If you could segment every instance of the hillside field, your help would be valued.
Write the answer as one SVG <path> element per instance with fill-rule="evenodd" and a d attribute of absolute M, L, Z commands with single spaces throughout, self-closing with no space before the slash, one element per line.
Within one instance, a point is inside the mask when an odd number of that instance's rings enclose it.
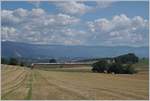
<path fill-rule="evenodd" d="M 123 74 L 115 74 L 117 75 L 111 74 L 97 73 L 93 73 L 89 70 L 92 68 L 81 67 L 83 68 L 76 68 L 70 69 L 72 68 L 62 69 L 51 69 L 47 70 L 35 69 L 32 70 L 28 68 L 16 66 L 2 65 L 1 66 L 1 96 L 2 100 L 31 100 L 29 99 L 36 100 L 77 100 L 75 99 L 82 100 L 108 100 L 112 99 L 117 100 L 133 100 L 131 99 L 138 100 L 148 100 L 149 94 L 149 85 L 148 83 L 149 79 L 148 72 L 148 68 L 147 68 L 142 71 L 142 69 L 136 74 L 131 75 Z M 138 67 L 138 64 L 134 65 Z M 146 63 L 147 67 L 149 66 Z M 144 65 L 142 64 L 142 66 L 146 66 Z"/>

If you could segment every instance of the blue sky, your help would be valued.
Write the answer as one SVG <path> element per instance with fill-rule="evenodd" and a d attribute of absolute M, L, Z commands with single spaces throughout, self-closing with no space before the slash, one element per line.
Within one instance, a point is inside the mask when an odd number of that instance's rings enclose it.
<path fill-rule="evenodd" d="M 143 2 L 141 1 L 137 2 L 133 1 L 119 1 L 115 3 L 111 5 L 112 6 L 104 9 L 97 9 L 97 12 L 93 12 L 96 14 L 92 15 L 90 14 L 94 14 L 90 12 L 86 14 L 81 18 L 89 20 L 95 19 L 101 17 L 110 18 L 114 15 L 125 13 L 126 14 L 130 17 L 135 17 L 133 16 L 139 15 L 143 17 L 144 18 L 148 19 L 148 14 L 149 8 L 148 1 Z M 13 10 L 18 8 L 22 8 L 30 10 L 33 8 L 35 8 L 37 7 L 33 4 L 29 2 L 23 1 L 13 2 L 15 1 L 11 1 L 7 2 L 2 2 L 2 9 L 4 9 Z M 50 2 L 44 1 L 39 5 L 39 7 L 44 9 L 45 10 L 50 13 L 54 13 L 58 12 L 58 10 L 55 5 L 48 3 Z M 89 1 L 84 4 L 90 5 L 93 6 L 97 5 L 95 3 L 95 2 Z"/>
<path fill-rule="evenodd" d="M 149 27 L 148 20 L 149 22 L 148 9 L 148 1 L 118 1 L 113 2 L 109 1 L 95 1 L 77 2 L 73 1 L 59 2 L 61 1 L 55 2 L 50 1 L 46 2 L 40 2 L 12 1 L 3 1 L 1 6 L 2 8 L 2 40 L 6 40 L 39 44 L 54 44 L 77 45 L 102 45 L 115 46 L 119 45 L 136 46 L 148 46 L 148 35 Z"/>

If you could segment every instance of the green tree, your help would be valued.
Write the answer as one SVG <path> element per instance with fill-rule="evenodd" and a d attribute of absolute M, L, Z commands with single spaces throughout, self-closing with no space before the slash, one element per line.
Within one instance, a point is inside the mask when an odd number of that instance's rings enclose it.
<path fill-rule="evenodd" d="M 56 59 L 51 59 L 50 58 L 49 63 L 57 63 Z"/>
<path fill-rule="evenodd" d="M 131 64 L 135 63 L 139 61 L 139 59 L 136 55 L 132 53 L 127 53 L 129 54 L 121 55 L 119 56 L 114 58 L 116 63 L 127 64 Z"/>

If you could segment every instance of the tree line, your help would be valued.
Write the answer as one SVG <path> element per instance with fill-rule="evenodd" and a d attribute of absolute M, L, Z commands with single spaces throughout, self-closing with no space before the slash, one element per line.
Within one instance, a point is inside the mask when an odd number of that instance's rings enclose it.
<path fill-rule="evenodd" d="M 16 58 L 3 58 L 2 56 L 1 60 L 1 64 L 13 65 L 17 65 L 24 66 L 26 65 L 25 62 Z"/>
<path fill-rule="evenodd" d="M 30 64 L 33 62 L 26 60 L 25 60 L 18 58 L 10 57 L 12 58 L 6 58 L 2 57 L 1 60 L 1 64 L 14 65 L 25 66 L 30 67 Z M 57 63 L 57 60 L 52 58 L 53 59 L 49 59 L 48 62 L 51 63 Z"/>

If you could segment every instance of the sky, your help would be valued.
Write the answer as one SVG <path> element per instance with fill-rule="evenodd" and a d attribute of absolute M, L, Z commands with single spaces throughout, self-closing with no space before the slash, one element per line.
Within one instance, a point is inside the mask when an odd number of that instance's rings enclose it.
<path fill-rule="evenodd" d="M 28 43 L 37 44 L 43 44 L 66 45 L 76 45 L 105 46 L 148 46 L 149 42 L 148 43 L 149 37 L 149 18 L 148 9 L 149 11 L 148 1 L 40 1 L 10 1 L 2 1 L 1 6 L 1 41 L 11 41 Z"/>

